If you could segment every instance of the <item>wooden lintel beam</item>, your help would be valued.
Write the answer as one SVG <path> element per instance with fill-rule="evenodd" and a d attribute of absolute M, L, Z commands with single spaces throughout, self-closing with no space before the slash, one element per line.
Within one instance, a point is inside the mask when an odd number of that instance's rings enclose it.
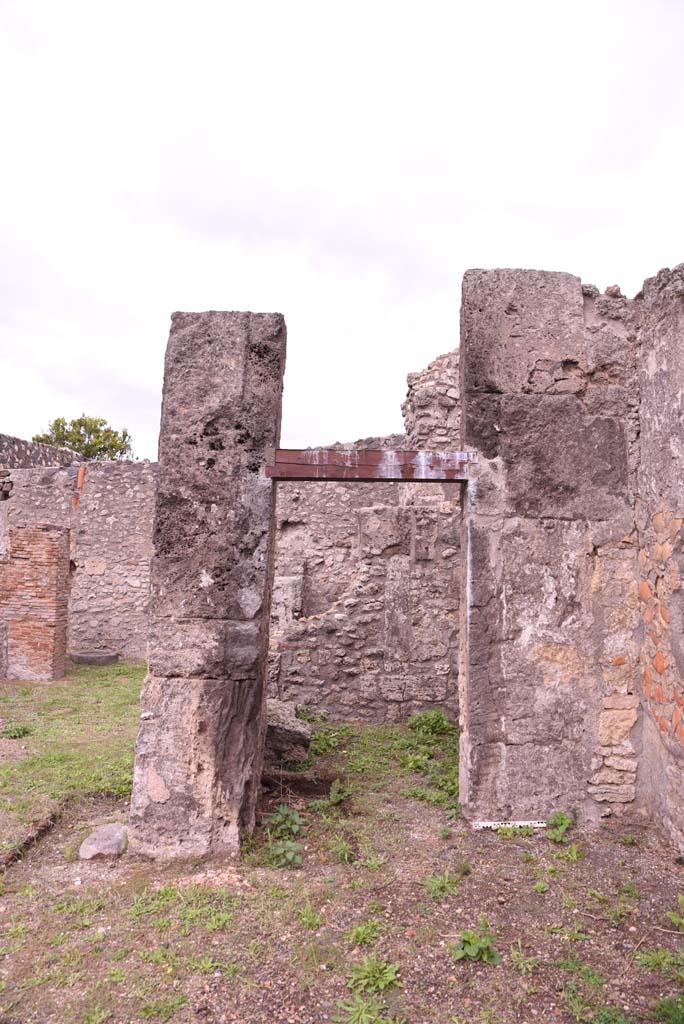
<path fill-rule="evenodd" d="M 302 450 L 278 449 L 267 453 L 265 474 L 274 480 L 386 482 L 406 482 L 417 481 L 446 482 L 465 481 L 469 480 L 470 468 L 479 460 L 475 451 L 456 452 L 434 451 L 436 452 L 378 449 L 308 449 Z"/>

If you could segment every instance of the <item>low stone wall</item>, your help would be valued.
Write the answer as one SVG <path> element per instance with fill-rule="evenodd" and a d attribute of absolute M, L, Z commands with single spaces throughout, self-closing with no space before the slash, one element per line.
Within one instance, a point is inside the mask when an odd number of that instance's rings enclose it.
<path fill-rule="evenodd" d="M 149 588 L 149 565 L 152 549 L 152 524 L 157 465 L 147 462 L 90 462 L 80 467 L 13 470 L 10 477 L 13 484 L 12 500 L 6 503 L 11 525 L 46 524 L 68 528 L 71 534 L 71 579 L 68 640 L 70 652 L 113 650 L 125 657 L 146 658 Z"/>
<path fill-rule="evenodd" d="M 78 464 L 85 461 L 84 457 L 68 449 L 58 448 L 50 445 L 27 441 L 7 435 L 0 434 L 0 470 L 44 466 L 61 466 L 65 467 Z"/>
<path fill-rule="evenodd" d="M 69 568 L 69 531 L 47 526 L 15 528 L 0 525 L 4 537 L 0 545 L 0 678 L 35 680 L 48 680 L 62 677 L 65 671 Z"/>

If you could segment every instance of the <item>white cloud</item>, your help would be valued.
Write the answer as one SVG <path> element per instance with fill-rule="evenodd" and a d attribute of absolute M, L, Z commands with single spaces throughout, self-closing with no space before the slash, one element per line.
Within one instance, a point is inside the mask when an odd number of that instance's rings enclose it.
<path fill-rule="evenodd" d="M 0 46 L 0 89 L 3 97 L 1 340 L 4 380 L 0 431 L 29 436 L 57 415 L 96 414 L 132 431 L 139 455 L 155 455 L 163 356 L 171 310 L 209 308 L 279 310 L 286 315 L 289 335 L 283 441 L 296 446 L 399 430 L 405 375 L 457 343 L 460 276 L 470 266 L 526 266 L 570 270 L 602 287 L 615 282 L 634 294 L 644 277 L 683 259 L 684 212 L 679 183 L 684 145 L 681 84 L 684 9 L 680 3 L 609 0 L 562 5 L 532 2 L 315 3 L 123 2 L 116 5 L 5 1 Z"/>

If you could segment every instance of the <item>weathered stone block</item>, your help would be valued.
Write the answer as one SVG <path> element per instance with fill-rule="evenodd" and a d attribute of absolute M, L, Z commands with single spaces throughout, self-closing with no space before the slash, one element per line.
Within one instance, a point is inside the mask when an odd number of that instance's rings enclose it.
<path fill-rule="evenodd" d="M 238 851 L 240 834 L 253 828 L 265 736 L 264 699 L 273 535 L 273 494 L 271 482 L 260 472 L 267 448 L 278 446 L 286 329 L 279 314 L 213 313 L 174 313 L 165 366 L 151 581 L 150 670 L 144 686 L 131 807 L 131 848 L 156 858 Z"/>

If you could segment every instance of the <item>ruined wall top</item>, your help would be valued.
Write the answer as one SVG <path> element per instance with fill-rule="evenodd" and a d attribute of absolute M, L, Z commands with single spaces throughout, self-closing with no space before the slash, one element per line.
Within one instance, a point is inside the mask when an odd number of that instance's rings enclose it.
<path fill-rule="evenodd" d="M 69 467 L 86 461 L 82 455 L 65 448 L 60 448 L 50 445 L 27 441 L 8 435 L 0 434 L 0 470 L 39 467 Z"/>
<path fill-rule="evenodd" d="M 459 351 L 455 350 L 437 357 L 424 371 L 409 374 L 407 378 L 408 388 L 407 398 L 402 406 L 408 448 L 418 450 L 440 450 L 457 449 L 460 442 L 459 361 Z"/>

